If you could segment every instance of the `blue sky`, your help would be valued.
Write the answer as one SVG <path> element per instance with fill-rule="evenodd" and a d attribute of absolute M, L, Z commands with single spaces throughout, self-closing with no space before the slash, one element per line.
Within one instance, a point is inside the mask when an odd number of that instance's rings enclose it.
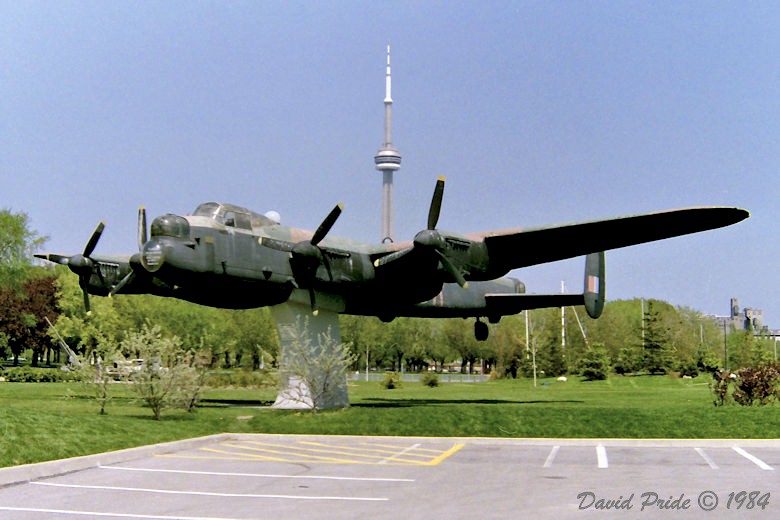
<path fill-rule="evenodd" d="M 137 207 L 144 204 L 151 216 L 169 212 L 185 214 L 206 200 L 228 201 L 260 211 L 277 210 L 286 224 L 313 229 L 338 201 L 346 207 L 332 234 L 372 241 L 380 240 L 381 175 L 373 169 L 373 156 L 382 144 L 385 46 L 392 43 L 394 142 L 404 159 L 395 179 L 395 239 L 407 239 L 424 226 L 435 178 L 446 175 L 447 187 L 439 228 L 463 232 L 560 223 L 695 205 L 734 205 L 751 210 L 751 219 L 730 228 L 607 253 L 608 298 L 653 297 L 709 313 L 726 314 L 732 295 L 745 305 L 764 309 L 767 324 L 780 329 L 777 223 L 780 215 L 780 5 L 775 2 L 347 2 L 22 2 L 0 0 L 0 206 L 29 214 L 34 229 L 50 238 L 46 250 L 78 253 L 100 219 L 108 224 L 97 252 L 134 252 Z M 563 279 L 572 291 L 581 288 L 582 259 L 516 271 L 531 292 L 557 292 Z"/>

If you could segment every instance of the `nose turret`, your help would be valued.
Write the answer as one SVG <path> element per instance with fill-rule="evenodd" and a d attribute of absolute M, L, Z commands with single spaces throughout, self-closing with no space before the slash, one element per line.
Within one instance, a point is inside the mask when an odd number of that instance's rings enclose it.
<path fill-rule="evenodd" d="M 154 219 L 151 225 L 151 235 L 153 238 L 163 236 L 177 238 L 189 238 L 190 230 L 189 222 L 183 217 L 172 214 L 167 214 Z"/>
<path fill-rule="evenodd" d="M 162 216 L 155 218 L 151 224 L 150 231 L 151 238 L 141 246 L 141 262 L 144 268 L 149 272 L 155 272 L 159 270 L 165 261 L 166 255 L 166 243 L 170 242 L 169 238 L 178 239 L 189 239 L 190 235 L 190 226 L 188 221 L 183 217 L 172 214 L 167 214 Z"/>

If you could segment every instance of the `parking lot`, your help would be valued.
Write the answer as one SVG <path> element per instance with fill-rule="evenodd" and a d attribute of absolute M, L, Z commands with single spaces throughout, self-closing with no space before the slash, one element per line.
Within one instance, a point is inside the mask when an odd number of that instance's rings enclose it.
<path fill-rule="evenodd" d="M 0 470 L 0 518 L 28 519 L 77 518 L 211 519 L 454 518 L 515 518 L 533 514 L 538 518 L 623 517 L 700 517 L 705 510 L 708 518 L 775 518 L 780 510 L 780 480 L 775 469 L 780 468 L 780 441 L 653 441 L 549 439 L 480 439 L 267 435 L 220 435 L 201 439 L 54 462 Z"/>

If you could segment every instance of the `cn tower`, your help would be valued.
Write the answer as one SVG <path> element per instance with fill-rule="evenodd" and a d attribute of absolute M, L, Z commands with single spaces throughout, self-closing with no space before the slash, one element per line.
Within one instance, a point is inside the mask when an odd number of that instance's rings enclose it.
<path fill-rule="evenodd" d="M 384 142 L 374 159 L 376 169 L 383 173 L 382 212 L 382 229 L 381 234 L 383 243 L 393 242 L 393 173 L 400 168 L 401 160 L 400 153 L 392 146 L 392 107 L 391 84 L 390 47 L 388 43 L 387 50 L 386 81 L 386 92 L 384 101 L 385 111 L 385 127 Z"/>

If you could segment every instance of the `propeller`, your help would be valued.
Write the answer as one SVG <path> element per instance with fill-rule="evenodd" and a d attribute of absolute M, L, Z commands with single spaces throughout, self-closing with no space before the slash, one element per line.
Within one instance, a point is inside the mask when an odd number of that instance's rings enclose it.
<path fill-rule="evenodd" d="M 138 243 L 139 251 L 142 250 L 144 244 L 148 241 L 146 211 L 144 206 L 140 206 L 138 212 Z"/>
<path fill-rule="evenodd" d="M 290 263 L 297 286 L 308 289 L 313 315 L 317 315 L 319 310 L 316 301 L 314 286 L 317 270 L 324 261 L 323 252 L 319 245 L 321 241 L 325 238 L 343 211 L 343 204 L 339 202 L 329 213 L 315 231 L 310 240 L 302 241 L 294 244 L 274 239 L 264 238 L 261 244 L 275 249 L 291 253 Z"/>
<path fill-rule="evenodd" d="M 443 198 L 445 182 L 445 178 L 441 175 L 437 180 L 434 191 L 429 212 L 427 226 L 427 230 L 433 230 L 436 228 L 440 214 Z"/>
<path fill-rule="evenodd" d="M 468 288 L 468 284 L 461 270 L 444 254 L 448 247 L 446 240 L 437 229 L 438 220 L 440 215 L 445 185 L 445 178 L 441 175 L 437 180 L 428 214 L 427 228 L 419 232 L 414 238 L 412 247 L 398 251 L 377 259 L 374 263 L 375 267 L 380 267 L 396 260 L 415 250 L 426 250 L 431 251 L 437 255 L 443 269 L 463 288 Z"/>
<path fill-rule="evenodd" d="M 138 219 L 137 234 L 139 251 L 142 251 L 144 244 L 148 241 L 147 224 L 146 211 L 144 206 L 140 206 L 138 210 Z M 109 292 L 109 297 L 112 297 L 121 291 L 126 285 L 134 280 L 136 275 L 135 269 L 133 266 L 140 263 L 140 255 L 137 262 L 132 261 L 136 258 L 135 254 L 130 263 L 131 267 L 130 272 L 121 279 Z"/>
<path fill-rule="evenodd" d="M 66 265 L 75 273 L 79 276 L 79 284 L 83 293 L 84 305 L 88 315 L 91 311 L 88 289 L 89 280 L 92 275 L 95 262 L 91 256 L 105 228 L 105 223 L 101 221 L 93 232 L 82 253 L 70 256 L 55 254 L 34 254 L 35 257 L 47 260 L 62 265 Z M 102 275 L 98 269 L 97 274 L 102 280 Z"/>

